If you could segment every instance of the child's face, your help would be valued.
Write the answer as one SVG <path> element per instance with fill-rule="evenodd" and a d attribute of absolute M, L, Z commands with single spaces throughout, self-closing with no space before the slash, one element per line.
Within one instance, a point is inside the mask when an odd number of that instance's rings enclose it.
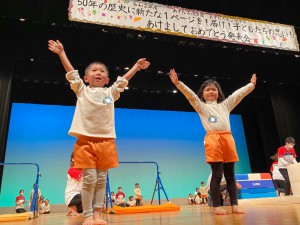
<path fill-rule="evenodd" d="M 90 87 L 104 87 L 106 83 L 107 85 L 109 81 L 109 80 L 107 71 L 104 65 L 100 64 L 92 64 L 88 70 L 84 77 L 84 81 L 88 83 Z"/>
<path fill-rule="evenodd" d="M 208 85 L 204 88 L 203 93 L 203 97 L 205 101 L 217 101 L 218 97 L 218 91 L 217 87 L 213 84 L 209 84 L 211 85 Z"/>
<path fill-rule="evenodd" d="M 293 148 L 295 144 L 291 143 L 287 143 L 286 141 L 285 148 L 288 150 Z"/>

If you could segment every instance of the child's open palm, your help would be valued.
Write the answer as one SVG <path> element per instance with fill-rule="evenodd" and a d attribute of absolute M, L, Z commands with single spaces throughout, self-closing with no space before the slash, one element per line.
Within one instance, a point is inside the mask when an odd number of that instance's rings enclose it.
<path fill-rule="evenodd" d="M 48 42 L 48 49 L 53 52 L 57 54 L 59 54 L 63 52 L 64 50 L 63 46 L 58 39 L 57 41 L 50 40 Z"/>

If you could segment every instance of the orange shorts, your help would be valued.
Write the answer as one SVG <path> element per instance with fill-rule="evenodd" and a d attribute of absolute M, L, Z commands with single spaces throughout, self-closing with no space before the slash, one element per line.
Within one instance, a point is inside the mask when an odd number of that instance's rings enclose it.
<path fill-rule="evenodd" d="M 206 157 L 206 161 L 207 163 L 212 162 L 221 162 L 226 163 L 231 162 L 235 162 L 239 161 L 236 149 L 235 142 L 232 135 L 230 131 L 218 131 L 214 132 L 207 132 L 206 136 L 205 137 L 204 142 Z"/>
<path fill-rule="evenodd" d="M 111 138 L 96 138 L 92 137 L 80 136 L 76 142 L 74 149 L 74 168 L 94 168 L 103 170 L 107 170 L 111 168 L 118 167 L 118 158 L 116 146 L 115 139 Z"/>

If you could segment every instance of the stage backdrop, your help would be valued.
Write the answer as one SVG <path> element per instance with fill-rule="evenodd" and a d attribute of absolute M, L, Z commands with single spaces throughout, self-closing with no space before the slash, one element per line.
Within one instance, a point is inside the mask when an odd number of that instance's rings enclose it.
<path fill-rule="evenodd" d="M 121 109 L 117 108 L 115 116 L 119 161 L 153 161 L 158 163 L 162 183 L 169 198 L 188 198 L 188 193 L 194 193 L 196 187 L 200 186 L 201 180 L 206 183 L 210 170 L 209 166 L 205 161 L 203 142 L 205 134 L 198 116 L 195 112 L 163 111 L 151 110 Z M 40 189 L 45 198 L 50 200 L 50 204 L 63 204 L 67 170 L 75 139 L 67 134 L 71 123 L 74 111 L 74 106 L 43 105 L 14 103 L 12 107 L 5 162 L 33 162 L 39 164 L 41 173 L 40 182 Z M 117 187 L 122 186 L 126 197 L 132 196 L 135 183 L 140 183 L 144 199 L 151 199 L 154 189 L 156 178 L 156 166 L 152 164 L 120 164 L 119 168 L 109 170 L 111 191 L 117 192 Z M 27 202 L 29 198 L 29 194 L 36 177 L 36 167 L 27 165 L 13 166 L 9 165 L 4 167 L 0 201 L 0 206 L 13 206 L 15 198 L 18 194 L 20 189 L 24 189 Z M 231 115 L 232 132 L 236 141 L 240 162 L 236 164 L 236 173 L 251 173 L 250 166 L 241 115 Z M 165 199 L 163 192 L 161 198 Z M 154 198 L 157 199 L 157 191 Z"/>

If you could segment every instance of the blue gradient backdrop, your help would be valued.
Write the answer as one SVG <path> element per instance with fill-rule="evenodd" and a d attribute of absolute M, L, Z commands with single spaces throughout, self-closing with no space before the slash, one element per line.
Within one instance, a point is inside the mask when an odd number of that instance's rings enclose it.
<path fill-rule="evenodd" d="M 203 142 L 205 134 L 198 115 L 194 112 L 124 109 L 116 108 L 115 120 L 117 136 L 116 140 L 119 154 L 119 161 L 154 161 L 158 163 L 162 183 L 169 198 L 187 198 L 189 193 L 194 193 L 196 187 L 200 186 L 201 181 L 206 181 L 210 171 L 209 165 L 205 161 Z M 69 161 L 76 139 L 67 134 L 70 126 L 75 108 L 70 106 L 44 105 L 13 103 L 6 151 L 5 162 L 33 162 L 39 164 L 41 173 L 40 182 L 40 189 L 45 198 L 49 199 L 51 204 L 64 204 L 64 193 L 66 182 L 66 174 L 69 167 Z M 156 166 L 152 164 L 120 164 L 119 168 L 109 170 L 111 191 L 117 192 L 117 187 L 122 186 L 126 196 L 133 195 L 134 183 L 139 182 L 145 199 L 151 199 L 154 189 L 156 178 Z M 27 202 L 29 198 L 29 194 L 36 177 L 36 167 L 27 165 L 11 166 L 4 166 L 0 202 L 0 206 L 13 206 L 15 198 L 20 189 L 24 189 Z M 250 166 L 241 115 L 230 115 L 232 132 L 235 139 L 240 161 L 236 165 L 236 173 L 251 173 Z M 161 198 L 165 199 L 163 192 Z M 157 199 L 157 192 L 154 197 Z"/>

